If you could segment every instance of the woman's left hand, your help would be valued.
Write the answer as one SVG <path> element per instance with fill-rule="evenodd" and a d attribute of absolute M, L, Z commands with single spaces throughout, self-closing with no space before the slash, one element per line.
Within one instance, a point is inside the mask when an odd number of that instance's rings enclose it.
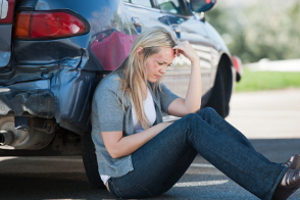
<path fill-rule="evenodd" d="M 172 48 L 175 50 L 175 54 L 176 56 L 180 56 L 180 54 L 182 54 L 189 59 L 192 63 L 199 62 L 200 62 L 199 56 L 198 56 L 196 51 L 193 48 L 191 44 L 187 41 L 182 41 L 184 42 L 180 42 L 174 47 Z"/>

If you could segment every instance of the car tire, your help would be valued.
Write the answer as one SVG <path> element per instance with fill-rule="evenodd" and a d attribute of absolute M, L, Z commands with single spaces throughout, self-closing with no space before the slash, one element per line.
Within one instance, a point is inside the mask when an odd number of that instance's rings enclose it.
<path fill-rule="evenodd" d="M 226 62 L 221 62 L 218 67 L 218 68 L 213 89 L 207 105 L 208 106 L 214 108 L 224 119 L 229 113 L 229 103 L 231 95 L 232 89 L 232 75 L 231 71 L 230 66 L 226 65 Z"/>
<path fill-rule="evenodd" d="M 96 188 L 105 189 L 105 186 L 102 181 L 99 174 L 98 169 L 98 165 L 96 156 L 95 151 L 95 147 L 92 140 L 91 135 L 92 134 L 85 134 L 82 136 L 83 142 L 83 146 L 82 157 L 86 173 L 88 179 L 90 184 L 94 187 Z"/>

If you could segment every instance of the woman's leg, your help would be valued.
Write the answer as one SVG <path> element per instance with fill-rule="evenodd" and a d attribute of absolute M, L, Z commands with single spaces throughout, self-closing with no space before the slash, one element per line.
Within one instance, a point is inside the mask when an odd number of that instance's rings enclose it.
<path fill-rule="evenodd" d="M 221 117 L 213 108 L 207 107 L 202 109 L 195 113 L 197 114 L 210 125 L 215 128 L 221 131 L 222 131 L 222 133 L 227 135 L 228 137 L 232 137 L 236 139 L 242 143 L 250 148 L 254 149 L 254 148 L 247 138 L 238 130 Z"/>
<path fill-rule="evenodd" d="M 197 112 L 196 116 L 190 116 L 191 120 L 191 130 L 188 136 L 188 140 L 197 150 L 201 155 L 224 173 L 229 177 L 246 189 L 262 199 L 271 199 L 273 193 L 287 169 L 281 164 L 271 162 L 260 153 L 256 152 L 246 137 L 217 114 L 216 111 L 211 108 L 205 108 Z"/>
<path fill-rule="evenodd" d="M 194 159 L 197 153 L 184 139 L 182 136 L 185 131 L 188 124 L 183 120 L 180 127 L 175 130 L 170 126 L 138 150 L 132 154 L 132 159 L 134 170 L 126 175 L 118 178 L 111 178 L 109 181 L 109 186 L 112 193 L 121 198 L 145 198 L 159 195 L 170 189 L 180 178 L 188 168 Z"/>
<path fill-rule="evenodd" d="M 177 121 L 146 144 L 132 155 L 134 167 L 134 171 L 120 178 L 112 178 L 110 182 L 110 186 L 117 195 L 126 198 L 140 198 L 159 194 L 170 188 L 189 166 L 195 155 L 194 149 L 215 166 L 229 177 L 249 191 L 261 198 L 267 200 L 271 199 L 273 193 L 286 170 L 282 165 L 270 162 L 263 156 L 255 151 L 246 138 L 237 131 L 233 134 L 232 126 L 215 117 L 212 109 L 204 109 L 200 113 L 188 115 Z M 138 194 L 133 191 L 143 191 Z"/>

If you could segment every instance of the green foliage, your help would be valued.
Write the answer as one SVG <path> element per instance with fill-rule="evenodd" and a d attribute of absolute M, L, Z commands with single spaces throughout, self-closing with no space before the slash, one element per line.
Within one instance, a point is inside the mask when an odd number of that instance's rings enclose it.
<path fill-rule="evenodd" d="M 300 72 L 280 72 L 260 71 L 256 71 L 244 70 L 243 74 L 242 79 L 239 83 L 236 84 L 235 90 L 236 92 L 253 91 L 263 90 L 280 89 L 292 87 L 295 88 L 300 88 Z"/>
<path fill-rule="evenodd" d="M 257 1 L 257 3 L 246 7 L 225 7 L 221 5 L 217 5 L 214 9 L 206 13 L 207 20 L 219 31 L 227 44 L 232 54 L 239 56 L 243 62 L 254 62 L 259 60 L 262 58 L 268 58 L 271 60 L 298 58 L 300 57 L 300 1 L 293 1 L 292 4 L 278 4 L 279 1 Z"/>

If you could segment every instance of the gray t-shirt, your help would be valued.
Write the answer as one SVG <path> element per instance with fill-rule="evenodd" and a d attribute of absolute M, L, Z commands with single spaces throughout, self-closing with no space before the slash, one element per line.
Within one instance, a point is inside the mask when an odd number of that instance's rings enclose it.
<path fill-rule="evenodd" d="M 92 104 L 92 111 L 91 115 L 92 121 L 92 139 L 95 145 L 99 174 L 104 174 L 113 177 L 120 177 L 135 169 L 132 164 L 131 155 L 130 155 L 115 159 L 110 156 L 105 147 L 103 141 L 101 134 L 102 131 L 123 131 L 124 136 L 135 134 L 134 127 L 132 117 L 132 106 L 128 97 L 125 97 L 124 105 L 122 107 L 122 102 L 124 98 L 121 90 L 120 89 L 120 76 L 118 72 L 113 72 L 105 77 L 96 88 Z M 160 87 L 156 87 L 155 92 L 151 88 L 150 83 L 148 86 L 152 95 L 156 112 L 156 120 L 155 124 L 162 122 L 162 112 L 168 113 L 167 112 L 168 107 L 172 101 L 179 97 L 171 92 L 164 84 L 160 84 Z"/>

